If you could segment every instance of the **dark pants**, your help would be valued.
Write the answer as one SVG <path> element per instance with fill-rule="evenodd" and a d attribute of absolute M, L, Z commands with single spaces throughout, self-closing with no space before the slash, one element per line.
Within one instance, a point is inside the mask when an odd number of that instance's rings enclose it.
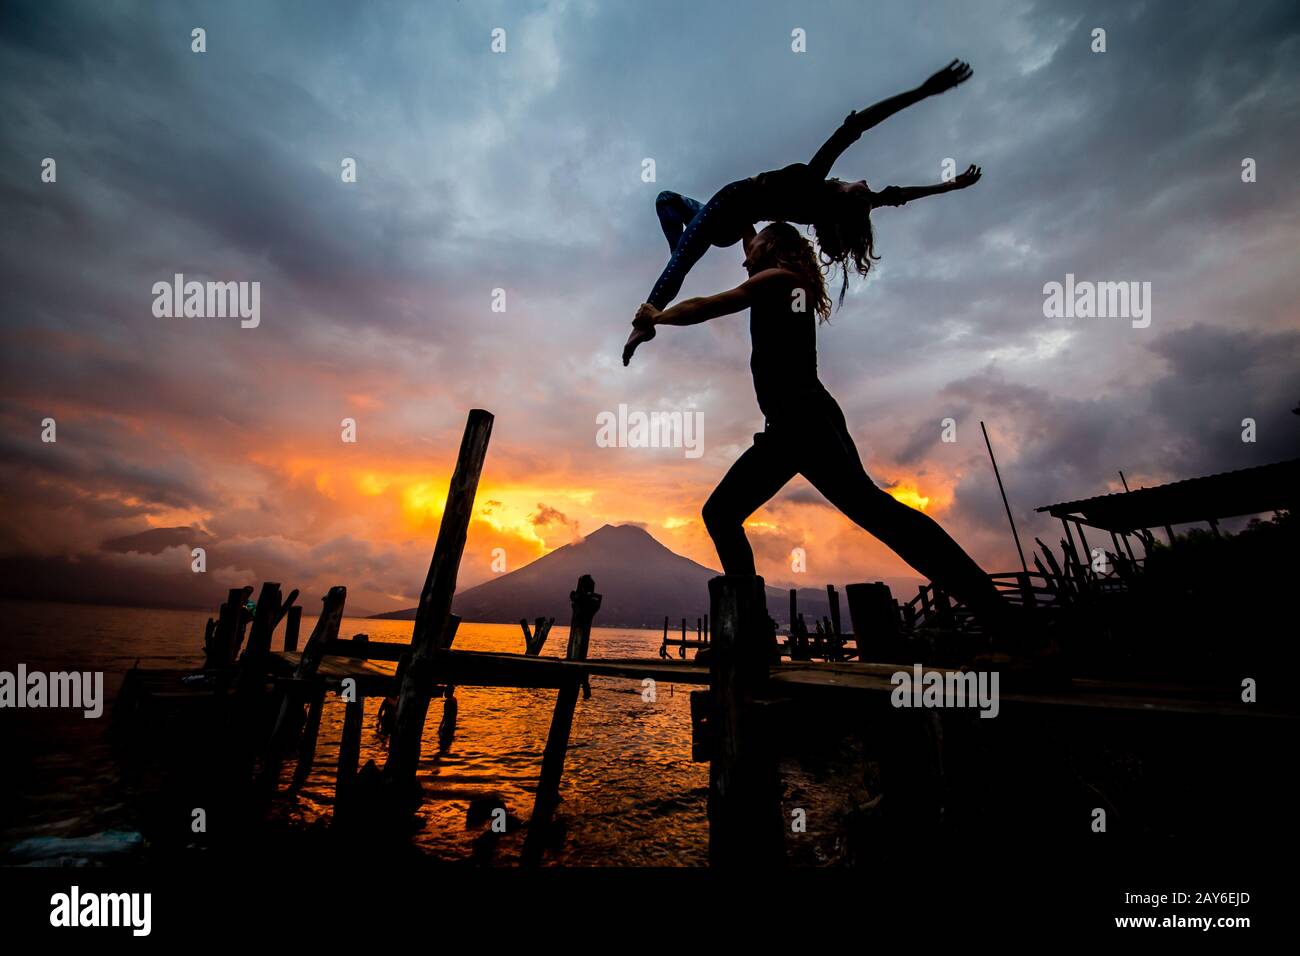
<path fill-rule="evenodd" d="M 669 261 L 646 301 L 661 311 L 676 297 L 689 271 L 711 246 L 729 246 L 739 241 L 746 227 L 753 224 L 746 220 L 748 205 L 746 201 L 751 180 L 741 180 L 724 187 L 706 204 L 672 192 L 662 191 L 656 199 L 656 210 L 671 252 Z"/>
<path fill-rule="evenodd" d="M 769 417 L 764 432 L 755 435 L 754 443 L 732 466 L 703 507 L 703 518 L 726 574 L 755 575 L 754 555 L 743 530 L 743 521 L 778 492 L 796 474 L 802 474 L 834 506 L 897 553 L 907 563 L 978 613 L 1000 616 L 1005 604 L 985 573 L 933 519 L 893 498 L 874 484 L 865 471 L 838 404 L 823 388 L 805 398 L 795 399 L 773 419 Z"/>

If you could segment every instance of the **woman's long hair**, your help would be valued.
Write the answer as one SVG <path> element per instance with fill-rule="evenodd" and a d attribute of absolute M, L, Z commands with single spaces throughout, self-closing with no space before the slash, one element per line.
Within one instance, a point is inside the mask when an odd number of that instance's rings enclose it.
<path fill-rule="evenodd" d="M 776 222 L 765 227 L 761 234 L 767 238 L 775 265 L 796 274 L 813 299 L 813 310 L 820 321 L 825 321 L 831 313 L 831 301 L 827 292 L 824 276 L 812 243 L 792 225 L 786 222 Z"/>
<path fill-rule="evenodd" d="M 820 249 L 820 259 L 830 274 L 837 265 L 843 276 L 837 304 L 842 306 L 846 293 L 850 265 L 864 278 L 869 272 L 873 263 L 879 259 L 874 250 L 874 239 L 870 215 L 872 207 L 870 195 L 838 195 L 827 205 L 833 214 L 827 219 L 812 224 Z"/>

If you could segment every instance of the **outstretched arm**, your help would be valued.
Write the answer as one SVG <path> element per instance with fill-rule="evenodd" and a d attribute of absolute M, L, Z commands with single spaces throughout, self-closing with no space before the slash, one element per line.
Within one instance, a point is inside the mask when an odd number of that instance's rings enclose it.
<path fill-rule="evenodd" d="M 635 325 L 655 327 L 660 325 L 683 326 L 693 325 L 750 308 L 757 297 L 777 284 L 789 284 L 792 275 L 785 269 L 773 268 L 759 272 L 735 288 L 715 295 L 686 299 L 662 311 L 655 310 L 653 306 L 645 305 L 641 306 L 634 321 Z"/>
<path fill-rule="evenodd" d="M 982 168 L 972 165 L 951 181 L 927 186 L 889 186 L 873 194 L 872 203 L 873 207 L 886 206 L 899 206 L 916 199 L 966 188 L 978 181 L 982 174 Z"/>
<path fill-rule="evenodd" d="M 758 296 L 778 285 L 788 286 L 794 277 L 788 270 L 774 268 L 759 272 L 734 288 L 715 295 L 685 299 L 662 311 L 647 303 L 640 306 L 633 321 L 633 329 L 623 350 L 623 362 L 626 366 L 638 345 L 654 337 L 656 327 L 664 325 L 685 326 L 698 324 L 751 307 Z"/>
<path fill-rule="evenodd" d="M 954 60 L 946 67 L 934 74 L 918 87 L 904 92 L 877 103 L 860 112 L 853 111 L 813 157 L 809 165 L 819 178 L 827 178 L 836 159 L 866 131 L 901 110 L 929 96 L 937 95 L 966 81 L 972 74 L 971 67 L 965 62 Z"/>

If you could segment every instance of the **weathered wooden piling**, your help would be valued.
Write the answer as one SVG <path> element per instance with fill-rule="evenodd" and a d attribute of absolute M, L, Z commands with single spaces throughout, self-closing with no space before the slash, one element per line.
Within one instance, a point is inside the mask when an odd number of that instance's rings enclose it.
<path fill-rule="evenodd" d="M 217 670 L 228 667 L 234 663 L 242 637 L 243 625 L 246 620 L 245 604 L 252 592 L 251 586 L 229 589 L 227 600 L 220 607 L 217 621 L 211 635 L 211 645 L 205 648 L 206 656 L 204 670 Z"/>
<path fill-rule="evenodd" d="M 830 625 L 833 634 L 838 635 L 842 634 L 841 621 L 841 612 L 839 595 L 833 584 L 827 584 L 826 588 L 828 600 Z"/>
<path fill-rule="evenodd" d="M 897 646 L 901 636 L 897 609 L 889 587 L 881 582 L 848 584 L 845 589 L 850 617 L 855 636 L 858 658 L 861 662 L 870 660 L 873 649 L 878 653 L 882 651 L 887 655 L 882 659 L 888 660 Z"/>
<path fill-rule="evenodd" d="M 767 683 L 769 667 L 775 658 L 776 646 L 766 608 L 764 582 L 760 576 L 719 576 L 709 581 L 714 636 L 710 665 L 712 701 L 710 720 L 712 746 L 708 808 L 710 865 L 725 868 L 778 866 L 784 858 L 784 830 L 776 763 L 755 701 Z"/>
<path fill-rule="evenodd" d="M 289 608 L 287 617 L 284 644 L 284 650 L 291 653 L 297 651 L 298 647 L 302 609 L 301 605 L 296 604 Z"/>
<path fill-rule="evenodd" d="M 559 803 L 559 789 L 579 690 L 583 685 L 582 677 L 576 677 L 559 689 L 545 748 L 539 781 L 524 850 L 524 862 L 535 863 L 540 859 L 544 834 Z M 570 597 L 572 612 L 566 660 L 586 660 L 592 621 L 601 604 L 601 595 L 595 592 L 593 578 L 583 574 Z"/>
<path fill-rule="evenodd" d="M 400 785 L 413 785 L 419 758 L 424 725 L 433 684 L 433 664 L 445 638 L 458 571 L 467 536 L 468 527 L 491 433 L 493 416 L 484 409 L 473 409 L 469 414 L 449 489 L 431 564 L 422 590 L 412 636 L 410 665 L 406 669 L 400 689 L 396 720 L 384 773 L 387 779 Z"/>
<path fill-rule="evenodd" d="M 299 753 L 299 765 L 295 774 L 296 785 L 300 786 L 311 769 L 323 700 L 323 687 L 316 687 L 316 674 L 328 646 L 336 640 L 346 600 L 346 587 L 334 586 L 322 600 L 322 611 L 297 663 L 292 679 L 280 689 L 280 706 L 263 761 L 260 777 L 263 789 L 274 792 L 285 753 L 300 730 L 305 730 Z M 305 701 L 310 702 L 305 729 L 303 711 Z"/>
<path fill-rule="evenodd" d="M 351 787 L 358 769 L 363 725 L 365 696 L 358 687 L 354 699 L 346 702 L 338 760 L 335 791 L 335 819 L 341 811 L 346 815 L 350 796 Z"/>
<path fill-rule="evenodd" d="M 520 624 L 525 640 L 525 652 L 527 656 L 538 656 L 543 648 L 554 622 L 554 618 L 537 617 L 535 621 L 535 629 L 531 631 L 526 618 L 520 618 Z"/>

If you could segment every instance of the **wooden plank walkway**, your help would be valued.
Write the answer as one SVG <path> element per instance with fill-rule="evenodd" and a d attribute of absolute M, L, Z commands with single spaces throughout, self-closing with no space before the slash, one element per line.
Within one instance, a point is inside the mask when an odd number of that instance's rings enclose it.
<path fill-rule="evenodd" d="M 580 677 L 596 676 L 709 686 L 709 666 L 692 662 L 675 663 L 654 658 L 618 658 L 575 660 L 508 653 L 449 650 L 437 657 L 433 672 L 436 682 L 458 686 L 546 688 L 557 689 Z M 1000 678 L 999 698 L 1002 704 L 1060 707 L 1144 713 L 1198 714 L 1250 718 L 1300 719 L 1300 714 L 1244 703 L 1191 686 L 1073 679 L 1068 689 L 1050 690 L 1017 689 L 1011 686 L 1015 676 Z M 854 662 L 797 662 L 770 666 L 770 683 L 773 689 L 791 693 L 822 695 L 866 694 L 873 697 L 893 693 L 892 674 L 912 670 L 909 666 L 890 663 Z M 397 690 L 392 668 L 369 660 L 327 657 L 319 665 L 318 675 L 331 688 L 349 677 L 356 679 L 359 690 L 369 696 L 385 696 Z M 301 655 L 290 652 L 272 654 L 292 669 Z M 406 645 L 392 644 L 392 648 L 406 649 Z"/>

